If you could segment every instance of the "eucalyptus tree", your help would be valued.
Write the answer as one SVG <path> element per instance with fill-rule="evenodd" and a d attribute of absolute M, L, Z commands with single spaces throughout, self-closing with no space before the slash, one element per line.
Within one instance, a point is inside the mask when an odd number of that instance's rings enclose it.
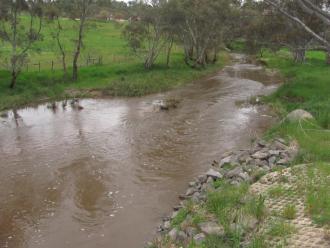
<path fill-rule="evenodd" d="M 176 2 L 177 10 L 176 12 L 178 16 L 176 20 L 177 34 L 183 45 L 185 53 L 185 62 L 193 67 L 205 67 L 210 60 L 208 58 L 208 52 L 213 50 L 216 56 L 218 48 L 224 43 L 226 33 L 225 31 L 233 17 L 233 3 L 228 0 L 171 0 L 169 2 Z M 212 61 L 217 60 L 215 55 Z"/>
<path fill-rule="evenodd" d="M 280 13 L 299 26 L 307 33 L 312 36 L 315 40 L 319 42 L 327 52 L 327 63 L 330 64 L 330 38 L 328 34 L 330 25 L 330 0 L 318 0 L 314 1 L 308 0 L 294 0 L 294 3 L 298 5 L 302 10 L 312 18 L 317 19 L 322 22 L 325 28 L 321 30 L 319 30 L 312 26 L 308 23 L 304 19 L 300 17 L 293 11 L 287 8 L 287 1 L 283 0 L 278 1 L 272 0 L 263 0 L 267 3 L 278 10 Z"/>
<path fill-rule="evenodd" d="M 289 21 L 275 9 L 270 7 L 264 2 L 247 1 L 243 6 L 242 13 L 245 18 L 241 25 L 247 45 L 250 51 L 255 52 L 259 51 L 262 55 L 262 48 L 269 48 L 275 51 L 284 46 L 290 50 L 293 56 L 294 62 L 305 62 L 305 54 L 308 49 L 313 47 L 315 43 L 315 40 L 312 35 L 308 33 L 300 26 L 297 23 Z M 299 5 L 291 1 L 286 1 L 284 6 L 288 10 L 293 13 L 311 27 L 321 33 L 325 28 L 322 22 L 316 18 L 304 12 Z"/>
<path fill-rule="evenodd" d="M 65 6 L 69 12 L 71 18 L 78 22 L 77 28 L 78 27 L 77 37 L 75 40 L 75 49 L 73 54 L 72 71 L 72 80 L 77 82 L 78 78 L 78 62 L 81 52 L 83 45 L 84 36 L 87 23 L 88 16 L 91 14 L 92 8 L 93 0 L 67 0 Z"/>
<path fill-rule="evenodd" d="M 61 57 L 62 67 L 63 71 L 64 79 L 68 79 L 67 60 L 67 50 L 65 46 L 64 37 L 63 33 L 64 29 L 62 22 L 62 18 L 66 12 L 63 10 L 63 6 L 61 1 L 51 1 L 45 5 L 44 12 L 44 14 L 47 19 L 49 23 L 50 32 L 52 37 L 55 41 L 59 52 Z"/>
<path fill-rule="evenodd" d="M 15 88 L 17 81 L 17 79 L 27 59 L 29 51 L 34 43 L 42 38 L 41 34 L 42 22 L 42 8 L 43 0 L 1 0 L 0 5 L 0 37 L 4 43 L 10 47 L 9 53 L 4 54 L 5 59 L 4 63 L 7 66 L 11 73 L 11 77 L 10 88 Z"/>
<path fill-rule="evenodd" d="M 151 69 L 153 66 L 159 55 L 166 44 L 166 36 L 164 30 L 165 25 L 163 21 L 163 16 L 161 15 L 162 1 L 157 1 L 153 0 L 151 4 L 137 3 L 133 6 L 131 8 L 134 14 L 130 20 L 130 23 L 126 26 L 124 31 L 124 35 L 127 40 L 129 45 L 137 56 L 142 57 L 144 61 L 144 65 L 145 69 Z"/>

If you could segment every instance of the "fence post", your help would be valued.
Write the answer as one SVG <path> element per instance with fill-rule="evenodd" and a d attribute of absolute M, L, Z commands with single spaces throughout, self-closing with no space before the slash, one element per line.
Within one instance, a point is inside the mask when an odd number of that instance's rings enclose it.
<path fill-rule="evenodd" d="M 52 66 L 51 69 L 53 73 L 54 71 L 54 61 L 52 59 Z"/>
<path fill-rule="evenodd" d="M 29 70 L 29 63 L 26 63 L 26 69 L 28 73 Z"/>
<path fill-rule="evenodd" d="M 38 67 L 39 73 L 41 70 L 41 65 L 40 60 L 38 64 L 37 63 Z"/>

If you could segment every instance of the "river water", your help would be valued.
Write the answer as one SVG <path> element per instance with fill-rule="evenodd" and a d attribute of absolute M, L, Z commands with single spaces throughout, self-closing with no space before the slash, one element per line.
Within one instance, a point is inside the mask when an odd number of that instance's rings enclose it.
<path fill-rule="evenodd" d="M 209 77 L 168 93 L 152 95 L 141 98 L 97 99 L 86 99 L 79 102 L 85 109 L 79 111 L 68 106 L 65 110 L 60 106 L 55 112 L 43 105 L 33 108 L 21 109 L 10 113 L 8 118 L 0 118 L 0 247 L 29 248 L 140 248 L 154 235 L 161 218 L 170 212 L 172 206 L 178 203 L 177 196 L 185 191 L 187 184 L 195 176 L 207 170 L 211 162 L 228 149 L 246 147 L 254 137 L 259 136 L 274 120 L 265 113 L 264 108 L 237 103 L 258 94 L 266 94 L 276 88 L 279 78 L 255 65 L 245 64 L 241 56 L 235 56 L 235 62 L 218 73 Z M 174 98 L 180 101 L 178 108 L 167 111 L 159 111 L 155 103 L 165 98 Z"/>

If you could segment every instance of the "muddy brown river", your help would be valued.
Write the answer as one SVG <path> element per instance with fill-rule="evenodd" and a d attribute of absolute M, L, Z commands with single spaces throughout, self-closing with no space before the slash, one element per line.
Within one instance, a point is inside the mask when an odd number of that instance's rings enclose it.
<path fill-rule="evenodd" d="M 162 217 L 169 213 L 174 205 L 178 203 L 177 196 L 185 191 L 188 183 L 195 176 L 207 170 L 211 162 L 224 152 L 233 148 L 247 147 L 253 137 L 260 136 L 273 120 L 261 107 L 236 104 L 255 95 L 267 93 L 275 89 L 278 78 L 260 67 L 249 64 L 245 64 L 241 56 L 235 56 L 236 62 L 211 77 L 195 82 L 176 90 L 163 94 L 150 95 L 142 98 L 98 99 L 86 99 L 79 102 L 85 108 L 81 111 L 70 108 L 62 109 L 61 103 L 55 112 L 42 105 L 10 112 L 9 117 L 0 119 L 0 248 L 140 248 L 153 237 Z M 167 111 L 159 111 L 156 102 L 166 98 L 173 98 L 181 100 L 178 108 Z"/>

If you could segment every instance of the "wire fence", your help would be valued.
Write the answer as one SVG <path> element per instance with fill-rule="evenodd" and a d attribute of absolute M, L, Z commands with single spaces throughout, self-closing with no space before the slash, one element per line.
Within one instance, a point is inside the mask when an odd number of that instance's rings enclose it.
<path fill-rule="evenodd" d="M 82 56 L 79 60 L 78 67 L 86 67 L 100 65 L 124 63 L 132 61 L 132 56 L 126 55 L 121 55 L 93 56 L 90 55 L 86 56 Z M 63 69 L 63 64 L 61 58 L 46 60 L 45 59 L 35 60 L 29 60 L 25 62 L 22 68 L 22 72 L 35 72 L 50 71 L 54 72 L 57 70 Z M 5 63 L 0 63 L 0 70 L 2 69 L 7 70 Z M 71 59 L 66 61 L 66 65 L 69 67 L 73 64 Z"/>
<path fill-rule="evenodd" d="M 132 60 L 137 60 L 138 58 L 132 54 L 127 53 L 119 55 L 120 54 L 107 54 L 107 53 L 100 55 L 93 55 L 90 53 L 86 54 L 81 54 L 78 64 L 78 68 L 100 65 L 107 65 L 125 63 L 132 62 Z M 39 59 L 34 59 L 32 58 L 26 61 L 22 69 L 23 72 L 36 72 L 49 71 L 54 72 L 57 70 L 63 70 L 63 64 L 60 56 L 53 59 L 41 58 Z M 9 67 L 7 62 L 3 61 L 0 56 L 0 70 L 7 70 Z M 72 64 L 72 58 L 67 57 L 66 64 L 69 68 Z M 173 46 L 172 52 L 177 53 L 182 50 L 177 46 Z M 163 51 L 166 52 L 166 49 Z"/>

